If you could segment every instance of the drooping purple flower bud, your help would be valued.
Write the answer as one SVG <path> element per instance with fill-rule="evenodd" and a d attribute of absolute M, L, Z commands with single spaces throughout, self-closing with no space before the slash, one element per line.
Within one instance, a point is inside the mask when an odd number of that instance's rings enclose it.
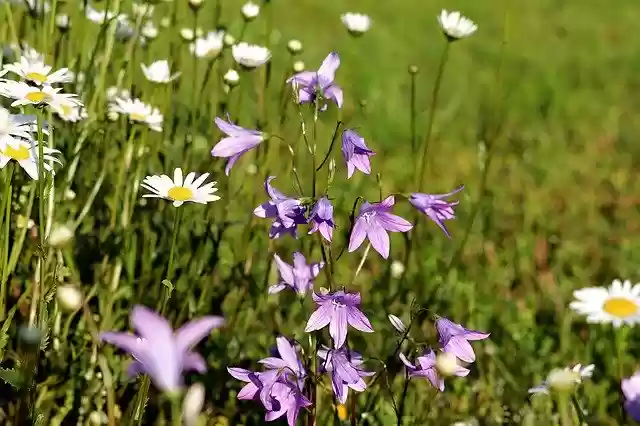
<path fill-rule="evenodd" d="M 411 363 L 404 354 L 400 353 L 399 357 L 408 370 L 410 377 L 423 377 L 428 379 L 431 384 L 442 392 L 445 388 L 444 379 L 438 371 L 435 352 L 431 349 L 426 349 L 423 354 L 423 355 L 416 358 L 416 364 Z M 459 365 L 455 370 L 452 375 L 463 377 L 468 375 L 471 371 Z"/>
<path fill-rule="evenodd" d="M 333 231 L 335 224 L 333 220 L 333 207 L 328 198 L 322 197 L 314 204 L 309 217 L 309 223 L 311 223 L 311 227 L 309 234 L 319 231 L 322 236 L 326 241 L 330 242 L 332 241 Z"/>
<path fill-rule="evenodd" d="M 470 363 L 475 361 L 475 354 L 471 346 L 470 341 L 481 340 L 488 338 L 490 333 L 467 329 L 462 326 L 440 316 L 436 322 L 436 327 L 439 334 L 439 342 L 443 350 L 454 355 L 461 360 Z"/>
<path fill-rule="evenodd" d="M 463 190 L 465 185 L 463 185 L 453 191 L 445 194 L 431 194 L 415 193 L 411 194 L 409 201 L 417 210 L 424 214 L 441 228 L 447 237 L 452 238 L 444 223 L 447 220 L 455 219 L 454 207 L 458 205 L 458 201 L 449 202 L 444 199 Z"/>
<path fill-rule="evenodd" d="M 364 138 L 359 135 L 356 131 L 348 129 L 343 132 L 342 139 L 342 144 L 341 148 L 347 168 L 347 177 L 351 178 L 356 168 L 367 175 L 371 173 L 371 166 L 369 157 L 375 155 L 375 152 L 367 147 Z"/>

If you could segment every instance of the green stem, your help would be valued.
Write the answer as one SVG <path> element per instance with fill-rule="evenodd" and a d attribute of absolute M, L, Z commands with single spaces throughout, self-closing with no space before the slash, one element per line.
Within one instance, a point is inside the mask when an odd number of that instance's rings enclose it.
<path fill-rule="evenodd" d="M 174 262 L 176 248 L 182 214 L 182 209 L 178 208 L 175 215 L 174 220 L 172 234 L 172 238 L 170 252 L 169 262 L 167 272 L 167 279 L 172 281 L 175 267 Z"/>
<path fill-rule="evenodd" d="M 10 221 L 11 211 L 12 187 L 11 183 L 14 171 L 14 165 L 10 163 L 7 168 L 7 175 L 3 192 L 3 198 L 5 202 L 4 215 L 0 209 L 0 227 L 4 224 L 4 231 L 2 235 L 2 244 L 0 247 L 0 263 L 2 273 L 0 280 L 0 320 L 4 319 L 5 314 L 6 290 L 6 285 L 9 273 L 9 243 L 11 219 Z"/>
<path fill-rule="evenodd" d="M 571 401 L 576 412 L 580 423 L 580 426 L 585 425 L 587 425 L 587 421 L 585 417 L 584 413 L 577 398 L 575 394 L 571 396 Z"/>
<path fill-rule="evenodd" d="M 557 395 L 558 410 L 560 418 L 560 426 L 573 426 L 573 421 L 570 413 L 569 398 L 569 394 L 562 392 Z"/>
<path fill-rule="evenodd" d="M 171 407 L 171 412 L 172 426 L 182 426 L 181 400 L 179 396 L 174 396 L 172 395 L 170 399 Z"/>

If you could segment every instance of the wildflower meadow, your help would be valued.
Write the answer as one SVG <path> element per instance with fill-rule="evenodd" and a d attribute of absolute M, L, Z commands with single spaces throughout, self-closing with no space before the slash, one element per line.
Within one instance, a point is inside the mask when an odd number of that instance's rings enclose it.
<path fill-rule="evenodd" d="M 636 328 L 640 323 L 640 217 L 637 200 L 640 135 L 637 6 L 634 2 L 476 0 L 398 1 L 229 0 L 0 0 L 0 425 L 155 425 L 218 426 L 272 424 L 301 425 L 630 425 L 640 421 L 640 350 Z"/>

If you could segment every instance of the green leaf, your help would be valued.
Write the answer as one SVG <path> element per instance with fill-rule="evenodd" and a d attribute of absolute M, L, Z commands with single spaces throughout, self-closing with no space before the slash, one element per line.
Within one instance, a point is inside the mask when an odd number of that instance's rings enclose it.
<path fill-rule="evenodd" d="M 162 283 L 168 290 L 168 298 L 170 298 L 174 288 L 173 284 L 168 280 L 166 279 L 162 281 Z"/>
<path fill-rule="evenodd" d="M 6 383 L 17 389 L 21 389 L 23 387 L 25 379 L 23 375 L 20 371 L 13 369 L 8 369 L 0 368 L 0 379 Z"/>

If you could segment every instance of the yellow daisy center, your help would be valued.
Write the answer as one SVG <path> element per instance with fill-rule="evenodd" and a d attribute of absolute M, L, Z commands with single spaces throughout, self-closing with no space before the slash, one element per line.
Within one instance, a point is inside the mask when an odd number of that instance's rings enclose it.
<path fill-rule="evenodd" d="M 26 74 L 26 79 L 33 81 L 40 82 L 38 83 L 43 83 L 47 80 L 47 76 L 43 74 L 35 72 L 31 72 Z"/>
<path fill-rule="evenodd" d="M 147 117 L 146 114 L 141 113 L 137 112 L 133 112 L 129 114 L 131 120 L 136 121 L 145 121 Z"/>
<path fill-rule="evenodd" d="M 603 306 L 603 310 L 607 313 L 614 316 L 623 318 L 628 317 L 637 313 L 638 307 L 635 302 L 625 298 L 619 297 L 614 297 L 616 298 L 611 298 L 606 301 Z"/>
<path fill-rule="evenodd" d="M 191 199 L 194 195 L 191 189 L 185 187 L 179 186 L 175 186 L 168 191 L 168 197 L 176 201 L 185 201 Z"/>
<path fill-rule="evenodd" d="M 66 105 L 61 105 L 61 111 L 62 113 L 65 117 L 70 115 L 72 111 L 72 109 L 70 106 Z"/>
<path fill-rule="evenodd" d="M 51 99 L 50 95 L 44 92 L 40 91 L 33 91 L 35 92 L 30 92 L 26 94 L 25 98 L 30 101 L 34 103 L 39 103 L 44 102 L 50 99 Z"/>
<path fill-rule="evenodd" d="M 21 144 L 18 148 L 14 148 L 8 144 L 3 151 L 3 155 L 4 155 L 17 161 L 21 161 L 30 158 L 30 154 L 28 148 L 22 145 Z"/>

